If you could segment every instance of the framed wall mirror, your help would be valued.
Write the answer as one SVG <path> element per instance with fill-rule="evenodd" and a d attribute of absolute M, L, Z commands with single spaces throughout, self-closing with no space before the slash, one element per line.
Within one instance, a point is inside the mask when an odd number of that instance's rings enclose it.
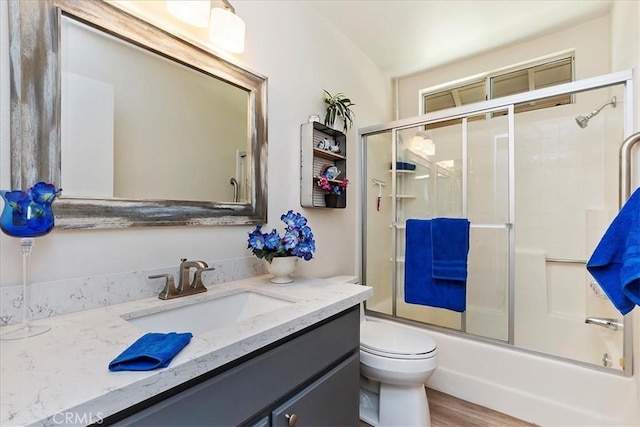
<path fill-rule="evenodd" d="M 13 1 L 9 2 L 11 89 L 11 186 L 23 189 L 39 181 L 51 182 L 64 191 L 55 205 L 56 225 L 60 228 L 115 228 L 139 226 L 252 224 L 266 222 L 267 201 L 266 78 L 219 58 L 201 46 L 158 28 L 104 1 L 49 0 L 32 2 Z"/>

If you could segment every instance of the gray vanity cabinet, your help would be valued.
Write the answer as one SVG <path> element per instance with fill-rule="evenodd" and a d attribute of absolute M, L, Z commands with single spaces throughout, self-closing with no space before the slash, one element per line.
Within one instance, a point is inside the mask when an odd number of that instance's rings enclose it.
<path fill-rule="evenodd" d="M 354 354 L 329 372 L 296 394 L 272 412 L 271 427 L 284 427 L 292 425 L 301 426 L 358 426 L 359 410 L 358 405 L 345 405 L 344 402 L 350 402 L 353 395 L 358 396 L 359 390 L 358 381 L 347 380 L 359 377 L 359 355 Z M 354 420 L 347 424 L 345 423 L 349 420 Z"/>
<path fill-rule="evenodd" d="M 355 306 L 331 318 L 305 329 L 266 348 L 250 354 L 237 363 L 230 364 L 179 387 L 106 419 L 104 424 L 122 426 L 262 426 L 358 426 L 359 388 L 359 306 Z"/>

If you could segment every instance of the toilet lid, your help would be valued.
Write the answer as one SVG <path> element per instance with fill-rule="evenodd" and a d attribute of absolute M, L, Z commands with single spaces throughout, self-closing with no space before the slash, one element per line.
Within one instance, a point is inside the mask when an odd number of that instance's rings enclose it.
<path fill-rule="evenodd" d="M 360 330 L 361 334 L 360 343 L 363 350 L 374 354 L 383 355 L 387 355 L 397 358 L 429 358 L 434 355 L 436 348 L 436 343 L 432 338 L 425 334 L 400 325 L 395 325 L 387 323 L 371 321 L 366 321 L 361 324 Z"/>

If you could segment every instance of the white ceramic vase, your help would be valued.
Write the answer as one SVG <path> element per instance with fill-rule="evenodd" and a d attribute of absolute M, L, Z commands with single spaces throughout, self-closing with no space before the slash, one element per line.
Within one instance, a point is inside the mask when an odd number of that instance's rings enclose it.
<path fill-rule="evenodd" d="M 285 257 L 274 257 L 271 263 L 266 262 L 268 272 L 274 276 L 270 280 L 270 282 L 278 284 L 284 284 L 293 282 L 291 275 L 295 270 L 299 258 L 295 256 L 287 256 Z"/>

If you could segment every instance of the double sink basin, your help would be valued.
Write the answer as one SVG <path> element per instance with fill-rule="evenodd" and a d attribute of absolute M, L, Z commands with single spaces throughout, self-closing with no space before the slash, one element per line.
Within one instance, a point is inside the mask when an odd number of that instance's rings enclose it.
<path fill-rule="evenodd" d="M 200 294 L 194 297 L 182 297 L 152 309 L 142 310 L 124 314 L 120 317 L 144 332 L 190 332 L 195 335 L 234 324 L 268 313 L 292 306 L 297 300 L 281 295 L 250 288 L 241 288 L 233 292 L 220 295 L 214 295 Z"/>

